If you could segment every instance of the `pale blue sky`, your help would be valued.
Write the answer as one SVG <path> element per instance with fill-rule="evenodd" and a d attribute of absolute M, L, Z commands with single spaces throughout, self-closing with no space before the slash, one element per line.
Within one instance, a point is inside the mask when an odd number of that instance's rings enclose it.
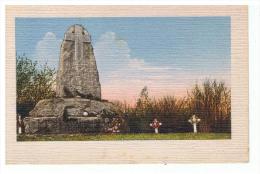
<path fill-rule="evenodd" d="M 111 78 L 117 79 L 126 78 L 131 79 L 133 72 L 141 74 L 139 81 L 144 81 L 148 79 L 147 83 L 148 85 L 156 82 L 161 83 L 155 77 L 159 74 L 161 78 L 168 77 L 161 82 L 165 86 L 170 85 L 169 89 L 176 87 L 188 89 L 189 85 L 202 78 L 208 77 L 226 81 L 230 85 L 230 73 L 231 61 L 230 54 L 231 50 L 230 29 L 230 17 L 114 17 L 97 17 L 95 18 L 16 18 L 16 51 L 18 55 L 26 54 L 28 57 L 38 61 L 42 64 L 45 62 L 56 69 L 58 65 L 60 46 L 64 33 L 70 25 L 77 24 L 82 24 L 88 30 L 91 35 L 101 79 L 101 83 L 105 85 L 111 82 Z M 123 67 L 127 68 L 131 67 L 137 71 L 124 70 L 117 72 Z M 185 81 L 185 79 L 191 81 L 189 84 L 181 81 Z M 135 74 L 135 80 L 139 78 L 139 74 Z M 124 75 L 118 78 L 118 74 Z M 143 83 L 139 86 L 147 84 L 146 83 Z"/>

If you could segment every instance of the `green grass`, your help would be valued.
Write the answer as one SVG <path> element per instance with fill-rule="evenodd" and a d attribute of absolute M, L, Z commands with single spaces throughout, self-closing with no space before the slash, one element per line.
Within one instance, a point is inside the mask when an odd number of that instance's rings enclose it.
<path fill-rule="evenodd" d="M 17 137 L 17 141 L 97 141 L 104 140 L 102 141 L 121 140 L 208 140 L 227 139 L 231 139 L 231 134 L 227 133 L 196 133 L 198 134 L 190 133 L 179 133 L 157 134 L 145 133 L 141 133 L 139 134 L 72 134 L 42 135 L 18 135 Z"/>

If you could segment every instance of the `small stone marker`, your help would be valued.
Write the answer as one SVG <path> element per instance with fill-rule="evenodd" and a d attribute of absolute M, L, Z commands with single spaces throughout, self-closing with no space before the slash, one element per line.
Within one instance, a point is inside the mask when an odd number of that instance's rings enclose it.
<path fill-rule="evenodd" d="M 155 118 L 151 124 L 150 122 L 150 126 L 154 128 L 156 134 L 160 133 L 159 132 L 159 127 L 163 124 L 160 122 Z"/>
<path fill-rule="evenodd" d="M 197 124 L 202 120 L 200 119 L 195 115 L 191 115 L 193 116 L 187 121 L 190 122 L 193 126 L 194 133 L 197 133 Z"/>
<path fill-rule="evenodd" d="M 22 120 L 21 115 L 18 115 L 18 120 L 17 124 L 18 128 L 18 134 L 22 134 Z"/>
<path fill-rule="evenodd" d="M 84 111 L 86 112 L 83 112 L 83 116 L 88 116 L 88 112 Z"/>

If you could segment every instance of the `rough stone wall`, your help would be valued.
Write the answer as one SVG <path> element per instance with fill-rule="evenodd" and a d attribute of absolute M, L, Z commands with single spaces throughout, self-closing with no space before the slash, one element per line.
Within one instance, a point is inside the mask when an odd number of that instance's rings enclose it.
<path fill-rule="evenodd" d="M 104 132 L 105 124 L 104 119 L 96 117 L 88 117 L 90 118 L 79 117 L 71 118 L 67 120 L 64 120 L 60 118 L 56 117 L 42 117 L 38 118 L 28 117 L 24 119 L 25 129 L 25 133 L 28 134 L 57 134 L 78 133 L 97 133 Z"/>
<path fill-rule="evenodd" d="M 77 133 L 89 133 L 93 132 L 97 133 L 104 132 L 109 123 L 104 120 L 112 120 L 115 115 L 117 115 L 115 112 L 116 108 L 112 103 L 100 101 L 86 99 L 80 98 L 56 98 L 54 99 L 46 99 L 39 101 L 35 107 L 24 120 L 25 129 L 25 133 L 30 134 L 54 134 Z"/>

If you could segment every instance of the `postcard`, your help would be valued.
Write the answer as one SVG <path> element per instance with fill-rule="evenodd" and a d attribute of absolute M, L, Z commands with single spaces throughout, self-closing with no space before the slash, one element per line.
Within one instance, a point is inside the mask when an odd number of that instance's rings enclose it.
<path fill-rule="evenodd" d="M 47 6 L 8 6 L 6 14 L 6 31 L 7 55 L 6 59 L 7 105 L 6 125 L 7 129 L 7 163 L 22 164 L 53 164 L 126 163 L 189 163 L 222 162 L 248 162 L 248 29 L 247 6 Z"/>

